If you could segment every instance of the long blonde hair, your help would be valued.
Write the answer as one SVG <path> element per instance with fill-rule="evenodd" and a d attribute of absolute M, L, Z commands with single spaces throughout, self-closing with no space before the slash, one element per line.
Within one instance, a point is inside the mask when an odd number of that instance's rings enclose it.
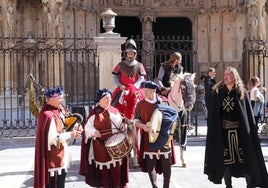
<path fill-rule="evenodd" d="M 236 68 L 232 67 L 233 66 L 229 66 L 225 68 L 225 70 L 229 70 L 233 76 L 234 78 L 235 86 L 236 90 L 240 95 L 240 99 L 243 99 L 244 97 L 244 85 L 240 76 Z M 212 89 L 217 91 L 219 87 L 223 86 L 224 84 L 224 80 L 222 79 L 221 81 L 214 85 Z"/>

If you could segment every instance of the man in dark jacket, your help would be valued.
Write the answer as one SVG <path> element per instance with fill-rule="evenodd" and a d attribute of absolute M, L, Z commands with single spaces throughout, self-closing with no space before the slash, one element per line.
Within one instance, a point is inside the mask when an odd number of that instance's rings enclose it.
<path fill-rule="evenodd" d="M 246 177 L 247 187 L 259 187 L 264 188 L 268 187 L 268 176 L 263 156 L 252 110 L 248 95 L 242 83 L 242 81 L 236 69 L 232 67 L 227 67 L 225 70 L 223 80 L 214 86 L 215 89 L 212 98 L 213 107 L 208 118 L 208 126 L 205 155 L 204 173 L 208 175 L 208 179 L 215 184 L 221 184 L 223 176 L 227 188 L 232 188 L 231 177 Z"/>
<path fill-rule="evenodd" d="M 216 74 L 215 69 L 216 68 L 209 68 L 208 73 L 208 74 L 205 79 L 204 81 L 205 93 L 205 101 L 208 112 L 211 105 L 211 101 L 212 93 L 213 92 L 212 88 L 216 83 L 215 79 L 214 79 Z"/>

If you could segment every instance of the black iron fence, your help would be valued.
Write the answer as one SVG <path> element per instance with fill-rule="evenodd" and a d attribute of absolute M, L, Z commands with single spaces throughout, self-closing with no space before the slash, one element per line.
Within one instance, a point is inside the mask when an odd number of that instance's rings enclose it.
<path fill-rule="evenodd" d="M 34 38 L 30 34 L 28 38 L 0 38 L 0 102 L 0 137 L 34 136 L 37 123 L 36 118 L 31 112 L 30 103 L 30 83 L 35 81 L 34 88 L 34 94 L 37 104 L 41 104 L 42 89 L 58 85 L 64 86 L 66 96 L 65 101 L 65 105 L 72 113 L 77 112 L 81 113 L 85 118 L 93 104 L 96 91 L 98 88 L 98 67 L 96 64 L 97 57 L 92 38 Z M 149 79 L 156 77 L 160 64 L 167 60 L 170 54 L 176 51 L 181 52 L 183 57 L 182 65 L 184 66 L 185 71 L 191 72 L 195 71 L 197 60 L 197 51 L 193 49 L 193 41 L 188 37 L 182 37 L 169 36 L 165 37 L 157 37 L 151 41 L 147 41 L 138 37 L 135 39 L 138 47 L 138 61 L 143 59 Z M 144 43 L 151 43 L 152 48 L 144 48 Z"/>
<path fill-rule="evenodd" d="M 93 102 L 96 90 L 98 87 L 98 68 L 95 63 L 96 55 L 96 50 L 93 44 L 93 39 L 89 38 L 35 38 L 31 36 L 27 38 L 0 38 L 0 128 L 0 137 L 27 136 L 31 136 L 35 135 L 36 121 L 36 117 L 31 113 L 30 104 L 30 83 L 34 81 L 34 96 L 38 105 L 42 94 L 42 89 L 51 87 L 57 85 L 61 85 L 64 87 L 66 96 L 65 103 L 66 107 L 72 112 L 79 112 L 84 115 L 89 109 Z"/>

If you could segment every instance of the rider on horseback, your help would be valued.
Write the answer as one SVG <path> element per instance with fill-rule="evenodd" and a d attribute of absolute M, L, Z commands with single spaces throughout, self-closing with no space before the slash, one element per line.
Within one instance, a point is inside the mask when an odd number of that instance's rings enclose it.
<path fill-rule="evenodd" d="M 162 64 L 160 67 L 157 78 L 155 78 L 155 82 L 157 83 L 160 93 L 165 97 L 166 97 L 168 102 L 170 106 L 176 105 L 176 107 L 174 106 L 177 110 L 179 119 L 178 120 L 178 125 L 177 130 L 179 130 L 175 132 L 174 138 L 180 143 L 180 147 L 182 166 L 186 168 L 186 164 L 184 161 L 183 156 L 183 152 L 186 148 L 187 138 L 187 130 L 190 130 L 194 128 L 189 124 L 188 123 L 189 119 L 187 115 L 191 111 L 186 110 L 185 106 L 182 101 L 181 103 L 181 108 L 178 108 L 178 103 L 179 97 L 183 102 L 183 95 L 187 95 L 187 92 L 183 94 L 181 87 L 176 84 L 175 95 L 172 90 L 174 82 L 180 78 L 181 77 L 183 77 L 183 67 L 181 66 L 182 54 L 179 52 L 175 52 L 170 55 L 170 56 L 169 60 Z M 176 99 L 172 98 L 171 100 L 173 93 L 176 98 Z"/>
<path fill-rule="evenodd" d="M 114 76 L 114 81 L 117 87 L 113 92 L 112 97 L 112 101 L 113 99 L 112 105 L 118 108 L 118 109 L 124 116 L 130 120 L 132 120 L 134 116 L 135 110 L 135 106 L 137 102 L 141 97 L 140 92 L 140 83 L 145 79 L 146 73 L 143 64 L 136 60 L 137 52 L 137 47 L 135 41 L 131 39 L 126 41 L 125 46 L 124 59 L 116 65 L 112 72 Z"/>
<path fill-rule="evenodd" d="M 167 97 L 167 96 L 171 89 L 171 82 L 176 75 L 179 74 L 183 73 L 183 68 L 181 65 L 182 56 L 180 52 L 173 52 L 175 53 L 171 54 L 169 60 L 162 64 L 160 67 L 157 78 L 155 80 L 158 86 L 158 88 L 161 92 L 162 95 Z"/>

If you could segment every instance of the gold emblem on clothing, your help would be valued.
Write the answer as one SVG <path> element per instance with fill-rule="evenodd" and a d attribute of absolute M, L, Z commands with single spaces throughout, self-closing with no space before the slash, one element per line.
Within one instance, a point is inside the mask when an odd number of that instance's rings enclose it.
<path fill-rule="evenodd" d="M 226 96 L 228 97 L 224 98 L 223 103 L 223 110 L 225 110 L 227 112 L 233 111 L 234 109 L 235 103 L 234 102 L 234 98 L 229 97 L 231 96 Z"/>

